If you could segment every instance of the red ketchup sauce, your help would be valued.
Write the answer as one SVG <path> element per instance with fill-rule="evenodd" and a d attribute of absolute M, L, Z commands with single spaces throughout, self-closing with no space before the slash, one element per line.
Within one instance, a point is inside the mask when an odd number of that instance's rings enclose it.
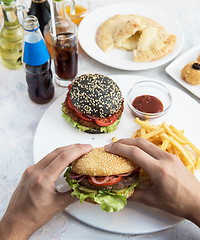
<path fill-rule="evenodd" d="M 157 98 L 153 96 L 149 95 L 143 95 L 136 97 L 132 103 L 133 107 L 142 112 L 147 113 L 155 113 L 162 112 L 163 110 L 163 105 L 161 101 Z"/>

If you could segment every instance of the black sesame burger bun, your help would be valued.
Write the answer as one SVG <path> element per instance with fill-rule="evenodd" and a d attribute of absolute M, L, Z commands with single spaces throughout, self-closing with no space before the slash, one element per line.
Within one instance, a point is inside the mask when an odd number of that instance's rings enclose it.
<path fill-rule="evenodd" d="M 126 158 L 110 153 L 106 152 L 103 147 L 98 147 L 100 148 L 94 148 L 88 153 L 83 156 L 82 156 L 71 164 L 72 170 L 74 172 L 77 174 L 92 176 L 103 176 L 116 175 L 134 171 L 134 170 L 138 169 L 138 166 L 130 160 Z"/>
<path fill-rule="evenodd" d="M 85 74 L 80 76 L 75 79 L 71 86 L 70 94 L 70 98 L 73 105 L 75 107 L 82 112 L 88 115 L 100 118 L 106 118 L 111 116 L 118 112 L 122 105 L 123 100 L 122 98 L 122 94 L 117 84 L 113 80 L 108 77 L 101 74 Z"/>

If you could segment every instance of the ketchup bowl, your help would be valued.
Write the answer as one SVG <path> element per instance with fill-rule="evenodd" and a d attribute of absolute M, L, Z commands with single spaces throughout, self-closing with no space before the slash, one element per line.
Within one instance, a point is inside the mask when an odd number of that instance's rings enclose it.
<path fill-rule="evenodd" d="M 154 81 L 147 80 L 145 81 L 141 81 L 133 85 L 131 89 L 129 90 L 128 95 L 128 105 L 131 110 L 135 116 L 139 117 L 141 119 L 151 119 L 156 118 L 162 116 L 167 113 L 172 103 L 172 97 L 171 93 L 167 88 L 166 86 L 158 82 Z"/>

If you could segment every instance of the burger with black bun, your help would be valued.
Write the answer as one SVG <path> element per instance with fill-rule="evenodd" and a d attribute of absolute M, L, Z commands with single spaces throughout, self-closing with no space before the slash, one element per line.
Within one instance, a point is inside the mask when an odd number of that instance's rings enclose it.
<path fill-rule="evenodd" d="M 69 122 L 73 122 L 73 127 L 77 127 L 81 131 L 89 133 L 107 133 L 111 132 L 115 130 L 120 120 L 123 110 L 123 101 L 122 94 L 117 84 L 113 80 L 106 76 L 99 74 L 85 74 L 76 78 L 68 88 L 68 91 L 65 102 L 64 102 L 62 107 L 63 117 Z"/>
<path fill-rule="evenodd" d="M 105 152 L 104 148 L 103 147 L 99 148 L 95 148 L 90 152 L 76 160 L 71 165 L 66 171 L 64 175 L 65 179 L 73 191 L 71 196 L 76 196 L 81 202 L 86 201 L 91 203 L 100 204 L 102 209 L 107 212 L 115 212 L 120 210 L 124 208 L 127 203 L 127 198 L 131 196 L 134 192 L 134 188 L 138 186 L 141 180 L 139 178 L 140 168 L 131 161 L 123 157 L 113 154 Z"/>

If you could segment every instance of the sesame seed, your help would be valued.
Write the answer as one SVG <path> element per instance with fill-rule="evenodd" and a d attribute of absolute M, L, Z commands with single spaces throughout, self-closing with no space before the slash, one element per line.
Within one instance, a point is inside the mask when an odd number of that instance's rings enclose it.
<path fill-rule="evenodd" d="M 119 174 L 130 172 L 137 168 L 135 164 L 131 161 L 123 157 L 113 154 L 105 152 L 104 148 L 100 148 L 94 148 L 92 151 L 81 157 L 79 159 L 72 163 L 72 170 L 78 174 L 82 174 L 92 176 L 105 176 Z"/>
<path fill-rule="evenodd" d="M 70 94 L 71 101 L 74 106 L 81 111 L 86 114 L 97 117 L 103 118 L 111 116 L 118 112 L 121 107 L 122 103 L 122 94 L 117 84 L 111 79 L 101 74 L 84 74 L 76 78 L 72 84 Z"/>

